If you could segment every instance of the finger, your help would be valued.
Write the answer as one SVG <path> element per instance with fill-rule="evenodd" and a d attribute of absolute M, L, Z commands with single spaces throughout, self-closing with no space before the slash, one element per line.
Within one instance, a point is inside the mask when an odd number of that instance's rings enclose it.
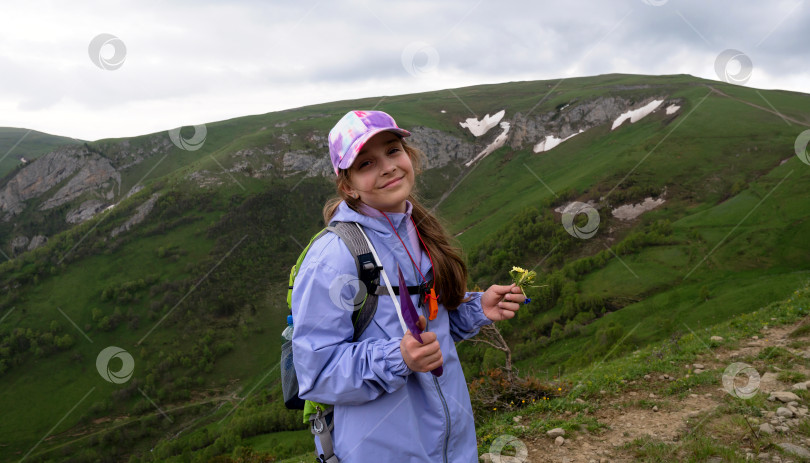
<path fill-rule="evenodd" d="M 441 352 L 439 343 L 432 343 L 430 344 L 421 346 L 420 351 L 421 355 L 428 356 L 436 355 L 439 352 Z"/>
<path fill-rule="evenodd" d="M 510 285 L 493 285 L 490 287 L 495 293 L 500 294 L 507 294 L 511 292 L 514 287 L 517 287 L 514 283 Z"/>
<path fill-rule="evenodd" d="M 443 357 L 441 351 L 436 351 L 438 352 L 432 353 L 423 357 L 423 364 L 426 365 L 440 361 Z"/>
<path fill-rule="evenodd" d="M 406 346 L 410 349 L 414 349 L 422 345 L 411 333 L 410 331 L 407 331 L 403 337 L 403 340 Z"/>
<path fill-rule="evenodd" d="M 437 334 L 433 332 L 428 331 L 421 334 L 421 339 L 422 337 L 423 344 L 428 344 L 432 343 L 437 340 Z"/>
<path fill-rule="evenodd" d="M 443 358 L 441 357 L 436 360 L 436 361 L 429 363 L 426 371 L 431 371 L 443 365 Z"/>
<path fill-rule="evenodd" d="M 426 321 L 425 317 L 420 315 L 419 318 L 417 325 L 419 328 L 419 329 L 424 331 L 426 327 Z"/>
<path fill-rule="evenodd" d="M 503 319 L 510 319 L 514 318 L 516 311 L 501 308 L 499 311 Z"/>
<path fill-rule="evenodd" d="M 502 301 L 498 303 L 498 307 L 502 309 L 513 311 L 519 310 L 520 306 L 520 304 L 516 302 L 512 302 Z"/>

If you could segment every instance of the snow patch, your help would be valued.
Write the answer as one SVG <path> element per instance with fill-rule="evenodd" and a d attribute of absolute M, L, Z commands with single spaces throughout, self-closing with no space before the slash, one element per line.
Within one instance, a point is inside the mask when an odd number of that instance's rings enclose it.
<path fill-rule="evenodd" d="M 553 209 L 560 214 L 574 212 L 576 208 L 575 205 L 578 201 L 572 201 Z M 585 204 L 591 207 L 596 208 L 597 204 L 594 200 L 588 200 Z"/>
<path fill-rule="evenodd" d="M 625 120 L 630 119 L 630 123 L 634 123 L 651 113 L 660 105 L 663 103 L 663 100 L 654 100 L 643 107 L 629 111 L 620 115 L 614 122 L 611 130 L 614 130 L 622 124 Z"/>
<path fill-rule="evenodd" d="M 585 132 L 581 128 L 580 131 L 569 136 L 563 139 L 557 138 L 553 135 L 549 135 L 545 137 L 545 139 L 534 146 L 533 151 L 534 153 L 538 153 L 548 151 L 559 145 L 561 143 L 579 134 Z"/>
<path fill-rule="evenodd" d="M 666 114 L 669 115 L 670 115 L 676 112 L 680 109 L 680 106 L 674 104 L 669 106 L 666 109 Z"/>
<path fill-rule="evenodd" d="M 480 121 L 475 118 L 468 118 L 465 122 L 461 122 L 460 125 L 463 128 L 468 128 L 473 135 L 477 137 L 482 136 L 499 123 L 505 114 L 505 110 L 501 110 L 491 117 L 487 113 Z"/>
<path fill-rule="evenodd" d="M 440 111 L 442 114 L 446 113 L 446 110 L 442 110 Z"/>
<path fill-rule="evenodd" d="M 510 122 L 501 122 L 500 125 L 502 129 L 504 129 L 502 133 L 498 135 L 494 141 L 485 148 L 473 159 L 465 164 L 466 168 L 470 166 L 474 163 L 482 159 L 496 150 L 500 148 L 505 144 L 510 127 Z"/>
<path fill-rule="evenodd" d="M 662 196 L 654 200 L 652 197 L 647 197 L 642 203 L 622 205 L 611 211 L 612 215 L 617 218 L 623 220 L 632 220 L 639 216 L 643 213 L 664 204 L 665 200 Z"/>

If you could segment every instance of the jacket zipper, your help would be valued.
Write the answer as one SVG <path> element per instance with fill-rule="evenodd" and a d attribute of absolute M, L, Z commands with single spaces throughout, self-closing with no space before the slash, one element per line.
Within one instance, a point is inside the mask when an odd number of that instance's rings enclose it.
<path fill-rule="evenodd" d="M 445 416 L 445 424 L 446 422 L 445 431 L 445 438 L 443 443 L 443 447 L 442 451 L 443 455 L 443 462 L 447 463 L 447 448 L 449 443 L 450 427 L 450 418 L 448 408 L 444 397 L 436 377 L 432 377 L 442 403 Z"/>
<path fill-rule="evenodd" d="M 442 392 L 437 378 L 431 375 L 438 394 L 442 404 L 445 417 L 445 436 L 442 447 L 443 463 L 447 463 L 447 451 L 449 444 L 449 440 L 451 425 L 449 411 L 447 404 Z M 429 330 L 429 326 L 428 315 L 425 307 L 420 299 L 418 302 L 421 309 L 422 313 L 426 320 L 425 332 Z M 412 264 L 414 273 L 414 277 L 418 283 L 418 280 L 416 267 Z"/>
<path fill-rule="evenodd" d="M 439 384 L 438 380 L 435 376 L 431 376 L 442 404 L 445 417 L 445 436 L 442 449 L 443 463 L 447 463 L 447 450 L 449 443 L 449 438 L 451 425 L 449 411 L 444 397 Z M 425 314 L 425 307 L 421 306 L 422 314 L 426 319 L 425 331 L 429 331 L 429 323 L 427 320 L 427 314 Z"/>

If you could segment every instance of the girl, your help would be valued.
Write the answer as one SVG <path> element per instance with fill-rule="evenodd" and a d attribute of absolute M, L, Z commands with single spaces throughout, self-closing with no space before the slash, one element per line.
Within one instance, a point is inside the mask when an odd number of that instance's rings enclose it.
<path fill-rule="evenodd" d="M 411 133 L 398 127 L 388 114 L 377 111 L 349 111 L 329 133 L 330 156 L 336 176 L 338 197 L 329 201 L 324 208 L 324 221 L 358 222 L 369 238 L 390 281 L 398 283 L 398 265 L 409 287 L 431 280 L 438 299 L 438 315 L 428 324 L 424 316 L 419 317 L 420 328 L 425 329 L 421 345 L 408 331 L 404 333 L 391 296 L 380 296 L 374 318 L 357 342 L 353 342 L 352 312 L 341 308 L 335 300 L 335 283 L 357 278 L 357 266 L 347 246 L 331 232 L 314 242 L 303 260 L 293 286 L 292 305 L 294 323 L 293 356 L 299 384 L 299 398 L 334 405 L 332 440 L 335 455 L 324 455 L 323 461 L 358 462 L 478 462 L 476 435 L 468 390 L 454 343 L 475 336 L 483 325 L 513 317 L 525 298 L 518 287 L 493 285 L 484 293 L 466 292 L 467 269 L 441 225 L 413 195 L 416 174 L 420 172 L 421 153 L 404 142 Z M 429 372 L 442 365 L 443 375 L 436 377 Z"/>

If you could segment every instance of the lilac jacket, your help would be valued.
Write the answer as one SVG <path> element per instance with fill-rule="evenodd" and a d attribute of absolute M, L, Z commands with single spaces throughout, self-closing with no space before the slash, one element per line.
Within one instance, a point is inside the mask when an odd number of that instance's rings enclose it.
<path fill-rule="evenodd" d="M 342 463 L 378 462 L 382 461 L 470 463 L 478 463 L 476 435 L 468 390 L 454 343 L 476 335 L 481 326 L 493 323 L 483 314 L 480 299 L 483 293 L 473 292 L 465 294 L 472 299 L 449 312 L 440 304 L 437 319 L 428 322 L 427 330 L 437 334 L 444 360 L 444 374 L 437 379 L 430 373 L 412 372 L 404 362 L 399 347 L 403 333 L 391 296 L 379 296 L 375 318 L 357 342 L 353 342 L 352 312 L 334 302 L 335 283 L 357 275 L 355 263 L 347 247 L 336 235 L 330 233 L 313 243 L 304 260 L 294 283 L 292 306 L 294 324 L 293 353 L 300 398 L 335 405 L 333 437 L 335 453 Z M 332 220 L 360 223 L 374 246 L 393 286 L 397 286 L 397 262 L 401 268 L 407 284 L 416 286 L 421 281 L 401 243 L 384 217 L 377 218 L 355 212 L 342 202 Z M 414 243 L 408 235 L 413 226 L 409 214 L 411 208 L 408 202 L 408 213 L 386 213 L 424 274 L 431 267 L 428 256 L 413 248 Z"/>

